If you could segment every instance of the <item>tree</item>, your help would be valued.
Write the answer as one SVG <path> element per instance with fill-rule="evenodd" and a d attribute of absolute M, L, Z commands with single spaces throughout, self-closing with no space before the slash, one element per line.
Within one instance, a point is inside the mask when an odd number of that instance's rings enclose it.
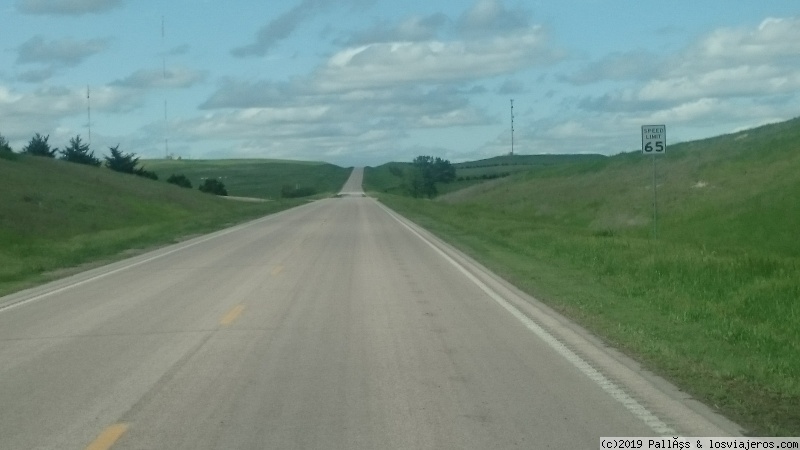
<path fill-rule="evenodd" d="M 156 173 L 148 171 L 141 167 L 137 168 L 139 157 L 136 157 L 134 153 L 129 153 L 127 154 L 119 150 L 119 144 L 114 147 L 109 147 L 111 154 L 105 157 L 105 165 L 110 169 L 118 172 L 131 174 L 155 180 L 159 180 Z"/>
<path fill-rule="evenodd" d="M 9 153 L 13 152 L 6 138 L 1 134 L 0 135 L 0 153 Z"/>
<path fill-rule="evenodd" d="M 432 170 L 434 179 L 436 182 L 449 183 L 455 180 L 456 176 L 456 170 L 454 166 L 447 160 L 441 159 L 443 158 L 436 157 L 432 164 Z"/>
<path fill-rule="evenodd" d="M 18 156 L 16 153 L 14 153 L 8 142 L 5 137 L 0 134 L 0 159 L 11 160 L 16 160 Z"/>
<path fill-rule="evenodd" d="M 81 142 L 80 134 L 73 138 L 71 138 L 69 146 L 60 151 L 62 160 L 82 164 L 94 166 L 101 166 L 101 161 L 94 156 L 94 152 L 89 150 L 89 145 Z"/>
<path fill-rule="evenodd" d="M 406 185 L 408 192 L 411 196 L 417 198 L 424 197 L 433 198 L 438 192 L 435 183 L 428 170 L 424 167 L 414 165 L 408 169 L 407 174 Z"/>
<path fill-rule="evenodd" d="M 438 157 L 419 155 L 412 162 L 412 166 L 407 173 L 407 177 L 406 186 L 410 195 L 414 197 L 434 197 L 438 192 L 436 186 L 436 182 L 447 183 L 454 181 L 456 177 L 456 170 L 449 161 Z"/>
<path fill-rule="evenodd" d="M 224 185 L 220 180 L 213 178 L 207 178 L 199 187 L 199 191 L 203 192 L 223 196 L 227 196 L 228 194 L 226 189 Z"/>
<path fill-rule="evenodd" d="M 111 170 L 124 173 L 135 174 L 139 158 L 133 153 L 125 154 L 118 149 L 119 145 L 113 147 L 109 147 L 111 154 L 105 157 L 105 165 Z"/>
<path fill-rule="evenodd" d="M 54 158 L 59 149 L 56 148 L 51 149 L 48 140 L 50 135 L 42 136 L 37 132 L 29 141 L 28 145 L 23 148 L 23 153 L 39 156 Z"/>
<path fill-rule="evenodd" d="M 192 187 L 191 181 L 183 174 L 173 174 L 165 181 L 168 183 L 174 184 L 178 186 L 191 189 Z"/>

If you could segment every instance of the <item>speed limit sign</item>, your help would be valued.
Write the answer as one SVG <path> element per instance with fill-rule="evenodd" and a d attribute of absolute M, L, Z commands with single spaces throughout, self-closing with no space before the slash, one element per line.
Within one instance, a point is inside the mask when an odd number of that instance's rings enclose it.
<path fill-rule="evenodd" d="M 666 151 L 666 125 L 646 125 L 641 127 L 642 133 L 642 153 L 649 154 L 664 154 Z"/>

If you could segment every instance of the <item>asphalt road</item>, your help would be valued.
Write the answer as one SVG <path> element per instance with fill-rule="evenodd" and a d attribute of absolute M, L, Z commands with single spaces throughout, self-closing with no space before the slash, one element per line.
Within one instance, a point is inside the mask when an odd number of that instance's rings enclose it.
<path fill-rule="evenodd" d="M 375 449 L 597 448 L 600 436 L 704 435 L 717 436 L 735 433 L 737 428 L 649 374 L 446 245 L 381 206 L 375 199 L 360 197 L 360 170 L 356 170 L 342 197 L 323 200 L 0 299 L 0 448 L 7 449 Z"/>

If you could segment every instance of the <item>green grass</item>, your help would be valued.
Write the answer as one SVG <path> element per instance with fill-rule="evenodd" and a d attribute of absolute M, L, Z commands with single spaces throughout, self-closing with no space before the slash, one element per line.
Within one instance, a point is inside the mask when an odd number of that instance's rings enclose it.
<path fill-rule="evenodd" d="M 513 168 L 513 166 L 531 166 L 536 167 L 558 165 L 603 160 L 607 157 L 603 155 L 591 154 L 562 154 L 524 155 L 516 154 L 514 155 L 504 155 L 481 160 L 458 163 L 454 164 L 457 169 L 478 168 L 496 167 L 500 166 L 508 168 Z"/>
<path fill-rule="evenodd" d="M 165 180 L 172 174 L 184 174 L 192 183 L 195 188 L 201 184 L 203 178 L 221 178 L 230 196 L 252 197 L 270 199 L 281 198 L 281 189 L 285 184 L 292 187 L 311 188 L 320 196 L 335 194 L 344 184 L 349 176 L 351 169 L 320 162 L 300 162 L 280 160 L 239 159 L 225 160 L 184 160 L 147 160 L 141 161 L 142 166 L 158 174 L 160 179 Z"/>
<path fill-rule="evenodd" d="M 430 202 L 379 193 L 381 200 L 479 259 L 523 289 L 571 317 L 749 429 L 755 435 L 800 435 L 800 222 L 800 120 L 796 120 L 706 140 L 670 146 L 667 155 L 659 159 L 659 240 L 652 240 L 652 160 L 637 153 L 531 170 L 469 190 L 467 195 L 450 194 Z"/>
<path fill-rule="evenodd" d="M 438 196 L 441 196 L 473 186 L 482 184 L 487 181 L 519 173 L 547 167 L 585 162 L 602 162 L 608 158 L 601 155 L 505 155 L 497 157 L 476 161 L 452 164 L 456 169 L 456 180 L 449 183 L 437 183 Z M 410 163 L 392 162 L 376 167 L 365 167 L 364 189 L 373 191 L 401 195 L 407 195 L 402 174 L 412 165 Z"/>
<path fill-rule="evenodd" d="M 64 269 L 101 260 L 119 259 L 126 250 L 151 247 L 173 242 L 182 236 L 202 233 L 298 205 L 300 201 L 279 201 L 256 203 L 232 201 L 165 183 L 113 172 L 105 168 L 89 167 L 46 158 L 18 155 L 12 160 L 0 159 L 0 179 L 4 180 L 3 194 L 0 198 L 0 296 L 54 278 Z"/>

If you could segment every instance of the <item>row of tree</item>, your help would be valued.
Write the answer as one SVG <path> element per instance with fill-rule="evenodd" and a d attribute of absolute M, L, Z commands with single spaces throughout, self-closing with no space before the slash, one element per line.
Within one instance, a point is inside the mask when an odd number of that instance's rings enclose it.
<path fill-rule="evenodd" d="M 49 142 L 49 135 L 43 136 L 37 132 L 22 150 L 22 154 L 53 158 L 57 158 L 69 162 L 98 167 L 105 162 L 105 166 L 113 171 L 141 176 L 149 179 L 158 180 L 157 174 L 138 166 L 139 160 L 135 153 L 125 153 L 119 150 L 119 144 L 114 147 L 109 147 L 110 155 L 104 157 L 104 161 L 95 156 L 87 144 L 82 141 L 80 135 L 70 139 L 69 145 L 60 150 L 56 148 L 51 148 Z M 227 191 L 223 183 L 216 179 L 206 179 L 199 189 L 200 191 L 219 195 L 227 196 Z M 183 174 L 173 174 L 165 181 L 186 188 L 192 188 L 191 181 Z M 15 155 L 6 138 L 0 134 L 0 157 Z"/>

